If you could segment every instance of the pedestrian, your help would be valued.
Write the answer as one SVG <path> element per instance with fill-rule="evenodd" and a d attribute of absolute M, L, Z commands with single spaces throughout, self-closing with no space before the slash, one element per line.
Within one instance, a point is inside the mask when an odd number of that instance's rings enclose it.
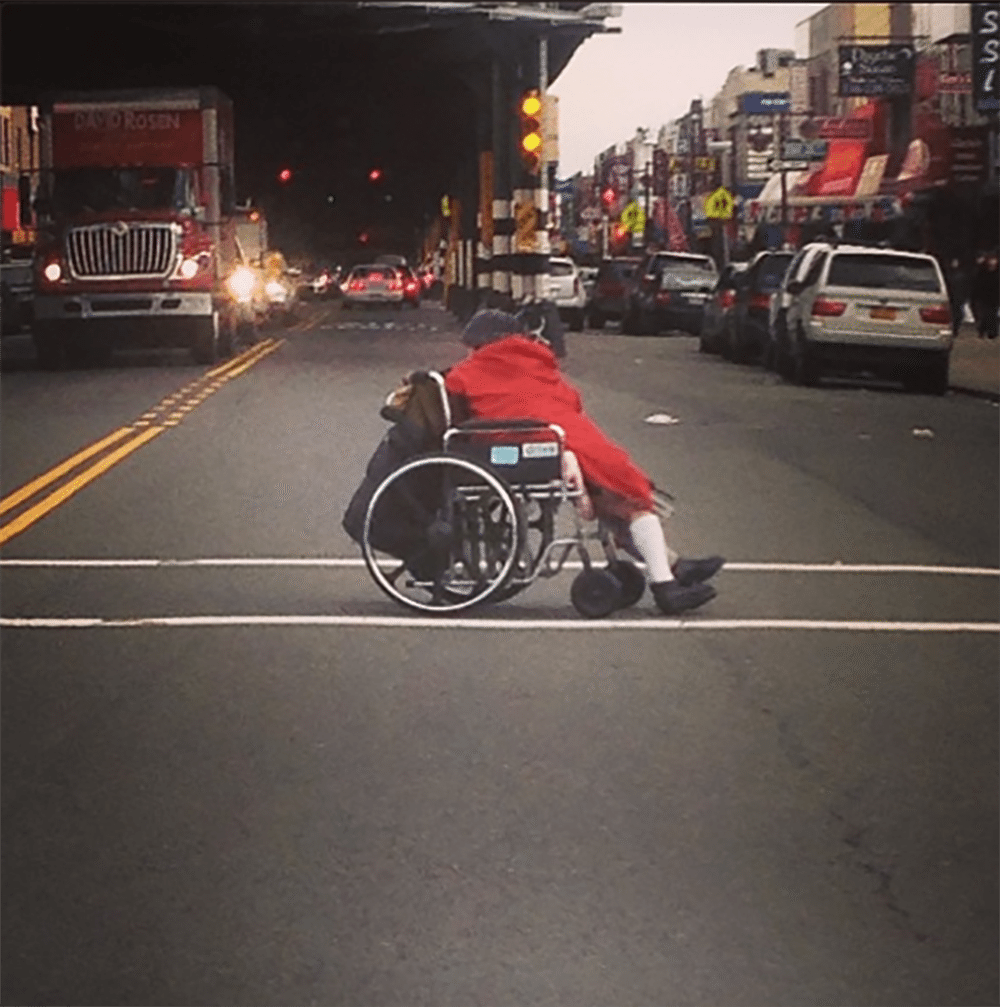
<path fill-rule="evenodd" d="M 978 257 L 976 270 L 972 283 L 971 296 L 973 312 L 975 319 L 979 338 L 997 339 L 998 334 L 998 302 L 1000 302 L 1000 288 L 998 284 L 998 259 L 996 250 Z"/>
<path fill-rule="evenodd" d="M 661 612 L 672 616 L 701 606 L 716 596 L 715 588 L 706 583 L 725 563 L 721 556 L 685 560 L 669 549 L 657 511 L 652 479 L 635 464 L 624 449 L 608 438 L 584 412 L 579 392 L 560 373 L 556 352 L 541 332 L 508 312 L 484 310 L 473 316 L 463 331 L 462 342 L 471 349 L 467 358 L 446 372 L 446 387 L 451 397 L 474 418 L 498 420 L 529 418 L 558 425 L 565 432 L 565 446 L 579 464 L 595 515 L 608 524 L 621 548 L 645 562 L 652 595 Z"/>
<path fill-rule="evenodd" d="M 957 338 L 964 316 L 965 307 L 969 294 L 969 285 L 966 274 L 961 262 L 958 258 L 952 258 L 947 264 L 943 270 L 945 278 L 951 312 L 953 335 Z"/>

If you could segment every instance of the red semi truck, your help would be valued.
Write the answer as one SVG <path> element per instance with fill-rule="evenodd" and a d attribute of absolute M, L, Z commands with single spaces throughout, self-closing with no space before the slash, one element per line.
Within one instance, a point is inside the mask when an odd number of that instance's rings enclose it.
<path fill-rule="evenodd" d="M 253 326 L 252 310 L 240 285 L 246 278 L 236 237 L 232 102 L 215 87 L 65 93 L 48 97 L 41 105 L 41 175 L 38 199 L 39 232 L 36 256 L 34 342 L 41 365 L 48 368 L 107 358 L 116 345 L 189 347 L 198 363 L 211 363 L 230 354 L 241 327 Z"/>

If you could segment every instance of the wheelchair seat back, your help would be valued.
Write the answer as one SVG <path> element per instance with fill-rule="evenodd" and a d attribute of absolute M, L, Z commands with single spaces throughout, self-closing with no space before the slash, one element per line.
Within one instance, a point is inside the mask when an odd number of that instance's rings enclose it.
<path fill-rule="evenodd" d="M 444 451 L 467 457 L 485 466 L 503 477 L 512 486 L 549 486 L 562 481 L 563 432 L 558 426 L 531 420 L 490 421 L 473 420 L 447 430 L 444 436 Z"/>

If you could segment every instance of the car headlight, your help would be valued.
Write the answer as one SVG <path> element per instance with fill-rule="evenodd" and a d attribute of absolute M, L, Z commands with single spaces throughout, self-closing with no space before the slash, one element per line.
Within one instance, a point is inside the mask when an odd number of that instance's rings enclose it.
<path fill-rule="evenodd" d="M 272 280 L 267 282 L 265 289 L 266 294 L 271 301 L 282 302 L 286 300 L 287 296 L 287 290 L 281 282 L 276 280 Z"/>
<path fill-rule="evenodd" d="M 245 303 L 250 301 L 257 283 L 256 277 L 253 271 L 245 266 L 238 266 L 227 280 L 227 285 L 231 293 L 238 302 Z"/>

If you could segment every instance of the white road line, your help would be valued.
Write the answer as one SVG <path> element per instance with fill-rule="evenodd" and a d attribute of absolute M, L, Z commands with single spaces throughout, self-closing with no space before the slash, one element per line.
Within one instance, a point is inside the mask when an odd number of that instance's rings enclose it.
<path fill-rule="evenodd" d="M 151 568 L 176 567 L 292 567 L 362 568 L 366 565 L 361 558 L 287 557 L 207 557 L 186 559 L 158 558 L 112 559 L 30 559 L 0 558 L 0 567 L 25 568 Z M 723 572 L 841 573 L 904 574 L 919 574 L 1000 577 L 1000 568 L 922 565 L 910 564 L 787 563 L 780 562 L 727 562 Z M 563 569 L 580 569 L 583 565 L 577 561 L 566 561 Z"/>
<path fill-rule="evenodd" d="M 107 628 L 175 628 L 265 626 L 293 627 L 302 626 L 469 630 L 543 630 L 599 632 L 619 630 L 785 630 L 910 633 L 981 633 L 1000 634 L 1000 623 L 980 622 L 885 622 L 854 620 L 806 620 L 748 619 L 742 620 L 641 618 L 596 620 L 564 619 L 500 619 L 370 616 L 295 615 L 245 615 L 205 616 L 174 616 L 104 619 L 97 617 L 52 618 L 48 617 L 0 618 L 0 627 L 42 629 Z"/>

